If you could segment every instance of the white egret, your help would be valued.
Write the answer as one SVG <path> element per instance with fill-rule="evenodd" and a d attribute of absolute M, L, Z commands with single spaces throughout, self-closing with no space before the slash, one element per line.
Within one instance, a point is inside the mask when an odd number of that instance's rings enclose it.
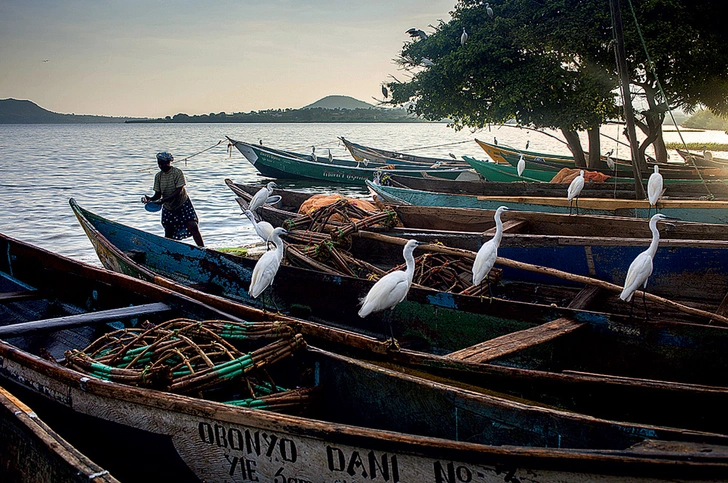
<path fill-rule="evenodd" d="M 567 198 L 570 203 L 570 215 L 572 212 L 572 204 L 576 199 L 576 210 L 578 215 L 578 198 L 584 186 L 585 181 L 584 176 L 584 170 L 580 170 L 580 174 L 575 178 L 573 179 L 568 188 L 567 194 Z"/>
<path fill-rule="evenodd" d="M 256 233 L 267 243 L 271 236 L 274 229 L 270 223 L 266 221 L 256 221 L 255 216 L 251 210 L 245 210 L 245 214 L 250 221 Z"/>
<path fill-rule="evenodd" d="M 492 8 L 489 5 L 489 3 L 485 3 L 485 5 L 486 11 L 489 17 L 492 18 L 494 17 L 494 13 Z"/>
<path fill-rule="evenodd" d="M 613 153 L 614 150 L 610 150 L 606 155 L 606 162 L 608 166 L 609 169 L 614 171 L 615 167 L 615 163 L 612 157 L 611 157 Z"/>
<path fill-rule="evenodd" d="M 501 219 L 501 214 L 510 209 L 505 206 L 500 206 L 495 213 L 494 218 L 496 225 L 496 233 L 491 239 L 482 245 L 477 254 L 472 268 L 473 280 L 473 285 L 480 285 L 487 276 L 493 267 L 497 257 L 497 251 L 502 238 L 503 226 Z"/>
<path fill-rule="evenodd" d="M 428 58 L 424 57 L 421 59 L 421 63 L 425 66 L 427 67 L 431 67 L 435 66 L 435 63 L 431 60 Z"/>
<path fill-rule="evenodd" d="M 525 169 L 525 161 L 523 155 L 524 154 L 520 154 L 519 159 L 517 165 L 517 173 L 519 177 L 521 177 Z"/>
<path fill-rule="evenodd" d="M 654 172 L 650 175 L 647 188 L 648 194 L 648 198 L 650 206 L 654 206 L 657 211 L 657 204 L 658 200 L 662 197 L 663 191 L 663 178 L 659 171 L 658 167 L 656 164 L 654 167 Z"/>
<path fill-rule="evenodd" d="M 418 29 L 414 28 L 411 28 L 406 31 L 410 36 L 410 37 L 415 38 L 419 37 L 422 40 L 426 40 L 428 36 L 427 35 L 423 30 Z"/>
<path fill-rule="evenodd" d="M 249 210 L 254 213 L 255 213 L 257 209 L 264 205 L 266 201 L 272 194 L 274 189 L 277 185 L 273 182 L 269 182 L 266 186 L 260 189 L 252 198 L 249 204 Z"/>
<path fill-rule="evenodd" d="M 460 39 L 461 46 L 464 46 L 468 38 L 468 35 L 464 26 L 462 32 Z"/>
<path fill-rule="evenodd" d="M 623 301 L 630 302 L 636 290 L 642 287 L 644 297 L 644 289 L 646 288 L 648 280 L 653 270 L 653 259 L 658 247 L 659 241 L 659 232 L 657 228 L 658 221 L 666 219 L 666 216 L 658 213 L 652 216 L 649 223 L 649 226 L 652 233 L 652 240 L 648 249 L 642 252 L 633 260 L 628 269 L 623 289 L 619 297 Z"/>
<path fill-rule="evenodd" d="M 361 301 L 362 306 L 358 312 L 358 315 L 363 318 L 375 312 L 382 311 L 386 309 L 394 309 L 398 304 L 404 300 L 412 283 L 415 267 L 415 261 L 413 255 L 415 248 L 423 243 L 416 240 L 409 240 L 405 245 L 403 252 L 406 265 L 406 271 L 399 270 L 388 273 L 378 280 Z M 389 326 L 392 339 L 394 338 L 391 322 L 391 314 L 390 312 Z"/>
<path fill-rule="evenodd" d="M 329 163 L 333 163 L 333 156 L 330 149 L 328 149 L 328 159 Z"/>
<path fill-rule="evenodd" d="M 250 297 L 256 298 L 267 288 L 271 285 L 278 270 L 283 256 L 284 245 L 279 235 L 288 233 L 285 229 L 278 227 L 273 230 L 270 238 L 276 247 L 275 250 L 270 250 L 263 254 L 255 265 L 252 275 L 249 290 Z"/>

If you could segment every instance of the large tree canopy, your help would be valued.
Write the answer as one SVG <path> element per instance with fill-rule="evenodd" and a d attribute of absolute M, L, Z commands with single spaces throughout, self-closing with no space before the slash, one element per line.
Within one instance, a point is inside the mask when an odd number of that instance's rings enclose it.
<path fill-rule="evenodd" d="M 391 104 L 409 104 L 412 111 L 427 119 L 451 118 L 456 127 L 481 127 L 515 118 L 518 123 L 543 128 L 562 129 L 579 162 L 578 130 L 598 131 L 600 123 L 620 116 L 616 94 L 618 88 L 611 17 L 607 0 L 501 0 L 489 4 L 495 13 L 491 19 L 482 1 L 462 0 L 456 5 L 450 22 L 441 22 L 427 38 L 406 42 L 398 62 L 411 76 L 404 82 L 395 81 L 387 84 L 392 93 Z M 719 25 L 715 14 L 721 6 L 717 0 L 696 0 L 688 6 L 677 0 L 622 0 L 630 79 L 643 101 L 636 105 L 639 127 L 648 135 L 648 142 L 658 140 L 657 151 L 660 156 L 661 126 L 667 107 L 691 110 L 701 104 L 716 112 L 728 113 L 728 49 L 724 48 L 728 35 Z M 598 134 L 590 137 L 590 153 L 598 155 Z M 459 41 L 464 27 L 469 36 L 464 44 Z M 632 4 L 641 32 L 634 25 Z"/>

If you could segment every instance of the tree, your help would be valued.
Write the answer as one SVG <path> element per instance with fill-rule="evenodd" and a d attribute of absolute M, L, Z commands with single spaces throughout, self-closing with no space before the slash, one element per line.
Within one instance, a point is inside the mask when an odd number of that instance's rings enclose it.
<path fill-rule="evenodd" d="M 491 19 L 482 4 L 469 1 L 460 2 L 452 13 L 453 19 L 450 23 L 441 23 L 433 34 L 425 40 L 412 41 L 405 45 L 399 63 L 413 75 L 407 83 L 391 82 L 387 84 L 392 93 L 391 104 L 410 104 L 412 111 L 427 119 L 451 118 L 456 129 L 466 126 L 482 128 L 489 123 L 502 123 L 514 118 L 519 124 L 562 130 L 579 165 L 586 165 L 577 130 L 590 131 L 590 167 L 599 160 L 599 125 L 607 118 L 616 115 L 614 88 L 616 84 L 615 78 L 605 74 L 604 69 L 574 50 L 554 49 L 546 37 L 536 37 L 531 29 L 532 24 L 542 21 L 549 13 L 535 2 L 528 0 L 512 0 L 496 6 L 497 14 Z M 462 46 L 459 39 L 464 27 L 469 39 Z M 433 60 L 434 66 L 422 67 L 422 58 Z"/>
<path fill-rule="evenodd" d="M 617 77 L 611 19 L 607 2 L 603 0 L 503 0 L 493 5 L 495 16 L 490 19 L 480 1 L 462 0 L 455 6 L 450 23 L 441 22 L 427 39 L 407 42 L 398 62 L 413 75 L 405 82 L 394 81 L 386 84 L 392 93 L 391 104 L 409 104 L 413 112 L 428 119 L 452 118 L 457 129 L 465 126 L 480 127 L 514 118 L 521 124 L 562 130 L 578 162 L 582 162 L 576 131 L 584 129 L 589 133 L 591 156 L 598 156 L 598 127 L 603 122 L 620 116 L 615 97 Z M 639 148 L 643 154 L 649 143 L 654 143 L 658 160 L 667 160 L 660 126 L 668 109 L 681 108 L 689 112 L 700 104 L 721 115 L 728 112 L 728 35 L 716 14 L 722 5 L 718 0 L 696 0 L 688 4 L 679 0 L 627 0 L 628 12 L 624 13 L 625 42 L 631 84 L 635 86 L 634 95 L 642 100 L 636 124 L 648 137 Z M 470 36 L 463 47 L 458 41 L 464 26 Z M 422 67 L 422 58 L 428 58 L 434 65 Z M 638 32 L 634 18 L 641 24 Z"/>

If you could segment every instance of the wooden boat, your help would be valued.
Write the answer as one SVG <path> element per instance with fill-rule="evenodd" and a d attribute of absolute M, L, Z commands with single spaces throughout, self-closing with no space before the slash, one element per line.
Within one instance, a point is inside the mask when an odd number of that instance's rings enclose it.
<path fill-rule="evenodd" d="M 0 386 L 0 474 L 4 483 L 109 483 L 118 482 L 110 473 L 97 465 L 65 440 L 39 418 L 35 412 L 7 390 Z"/>
<path fill-rule="evenodd" d="M 575 165 L 573 157 L 523 151 L 499 145 L 493 145 L 476 139 L 477 143 L 484 149 L 490 158 L 497 162 L 504 161 L 515 168 L 522 153 L 527 169 L 550 172 L 554 174 L 566 167 L 574 169 Z M 665 183 L 677 182 L 682 183 L 687 182 L 702 183 L 706 181 L 725 181 L 728 177 L 728 167 L 697 167 L 681 164 L 675 164 L 659 163 L 659 168 Z M 625 178 L 632 178 L 632 169 L 630 161 L 620 160 L 615 160 L 617 170 L 611 170 L 605 162 L 595 170 L 607 175 Z M 651 174 L 652 166 L 648 171 L 641 173 L 646 178 Z"/>
<path fill-rule="evenodd" d="M 365 160 L 387 164 L 392 163 L 414 164 L 418 165 L 427 166 L 439 165 L 453 167 L 467 167 L 467 163 L 461 161 L 454 157 L 450 158 L 441 158 L 421 156 L 405 153 L 366 146 L 348 140 L 343 137 L 339 137 L 354 159 L 358 161 L 365 161 Z"/>
<path fill-rule="evenodd" d="M 684 150 L 677 149 L 678 154 L 684 159 L 685 163 L 691 166 L 717 168 L 724 168 L 728 167 L 728 159 L 715 157 L 709 151 L 704 151 L 701 153 L 696 153 Z"/>
<path fill-rule="evenodd" d="M 494 210 L 503 204 L 514 210 L 569 214 L 570 204 L 566 198 L 517 196 L 479 196 L 452 194 L 408 189 L 389 186 L 378 185 L 367 181 L 370 191 L 384 202 L 400 205 L 408 205 L 487 209 Z M 658 203 L 658 210 L 665 215 L 687 221 L 703 223 L 728 223 L 728 201 L 688 200 L 662 199 Z M 578 202 L 579 213 L 584 214 L 647 218 L 651 211 L 648 200 L 591 198 L 579 197 Z"/>
<path fill-rule="evenodd" d="M 495 182 L 517 182 L 519 181 L 549 183 L 556 176 L 560 169 L 550 166 L 546 169 L 542 169 L 540 164 L 533 162 L 527 163 L 521 177 L 517 173 L 517 167 L 509 164 L 502 164 L 484 161 L 474 158 L 465 155 L 464 158 L 472 168 L 487 180 Z M 634 183 L 631 178 L 615 177 L 617 178 L 607 180 L 611 183 L 615 181 L 620 183 L 629 182 Z"/>
<path fill-rule="evenodd" d="M 592 277 L 618 285 L 623 284 L 630 262 L 652 241 L 647 220 L 634 218 L 585 215 L 575 216 L 514 210 L 503 214 L 504 230 L 499 252 L 500 257 L 539 266 L 545 266 L 573 274 Z M 687 299 L 716 304 L 728 293 L 728 225 L 676 222 L 670 226 L 661 226 L 660 248 L 655 256 L 654 269 L 649 281 L 649 292 L 672 299 Z M 393 210 L 403 227 L 371 227 L 367 230 L 389 235 L 416 239 L 477 252 L 484 240 L 494 233 L 493 211 L 458 208 L 438 208 L 389 205 L 385 209 Z M 309 216 L 299 214 L 299 207 L 309 194 L 286 190 L 277 190 L 282 199 L 280 208 L 267 206 L 259 210 L 260 216 L 275 226 L 285 226 Z M 503 266 L 503 278 L 512 281 L 562 284 L 566 281 Z M 352 253 L 382 253 L 385 249 L 375 240 L 370 242 L 362 238 L 352 249 Z M 238 184 L 225 180 L 233 192 L 247 200 L 256 192 L 258 186 Z M 707 293 L 697 280 L 710 276 L 712 289 Z M 396 249 L 389 252 L 394 259 L 401 256 Z"/>
<path fill-rule="evenodd" d="M 402 348 L 394 350 L 362 343 L 352 336 L 331 336 L 333 329 L 326 331 L 299 321 L 301 331 L 306 335 L 335 342 L 336 351 L 344 343 L 364 350 L 360 357 L 381 357 L 422 374 L 431 374 L 525 399 L 541 401 L 553 406 L 605 418 L 645 422 L 728 433 L 728 421 L 720 417 L 728 400 L 728 382 L 722 378 L 728 371 L 717 370 L 715 353 L 723 354 L 728 329 L 682 323 L 647 321 L 584 313 L 576 318 L 593 321 L 576 329 L 569 322 L 578 311 L 576 305 L 567 306 L 576 296 L 578 288 L 565 301 L 557 298 L 543 304 L 521 303 L 498 298 L 486 299 L 423 291 L 413 288 L 405 301 L 392 313 L 395 334 Z M 366 293 L 372 282 L 282 266 L 273 285 L 273 299 L 279 308 L 297 308 L 297 312 L 330 317 L 340 323 L 326 323 L 370 333 L 390 334 L 380 322 L 359 319 L 354 313 L 358 297 Z M 187 279 L 184 286 L 173 281 L 174 273 L 156 274 L 151 271 L 152 266 L 134 261 L 121 249 L 111 244 L 102 232 L 118 234 L 125 227 L 116 225 L 100 231 L 81 221 L 105 265 L 180 291 L 228 312 L 236 312 L 226 301 L 191 288 L 196 280 Z M 188 269 L 186 258 L 168 246 L 183 243 L 161 239 L 158 246 L 137 242 L 137 249 L 148 250 L 146 260 L 157 260 L 164 252 L 177 259 L 180 267 L 177 274 L 198 274 L 201 280 L 209 274 Z M 673 406 L 683 407 L 699 400 L 701 411 L 672 411 Z M 200 265 L 219 277 L 213 256 Z M 435 319 L 428 319 L 427 303 L 435 305 Z M 538 291 L 540 300 L 547 300 L 547 287 L 539 286 Z M 443 356 L 421 353 L 429 347 L 436 348 Z M 189 245 L 192 252 L 215 253 Z M 544 323 L 545 310 L 553 311 L 548 321 Z M 128 233 L 133 239 L 140 240 L 147 236 Z M 348 309 L 352 317 L 340 317 Z M 291 320 L 276 313 L 278 320 Z M 603 352 L 609 356 L 592 357 Z M 668 310 L 660 309 L 664 317 Z M 709 366 L 716 370 L 704 371 Z"/>
<path fill-rule="evenodd" d="M 188 318 L 185 340 L 196 332 L 217 330 L 218 338 L 252 326 L 213 310 L 215 318 L 229 321 L 227 333 L 218 322 L 199 320 L 213 309 L 163 288 L 66 259 L 2 236 L 3 253 L 9 254 L 0 261 L 5 284 L 0 352 L 0 379 L 31 394 L 51 414 L 77 428 L 92 427 L 96 452 L 117 451 L 115 442 L 137 457 L 122 460 L 139 476 L 133 481 L 192 481 L 256 481 L 338 479 L 349 481 L 473 481 L 492 477 L 538 481 L 655 481 L 667 478 L 689 481 L 719 481 L 728 478 L 728 436 L 600 419 L 509 400 L 437 382 L 300 344 L 292 359 L 265 366 L 275 386 L 296 387 L 301 398 L 277 409 L 254 409 L 226 402 L 225 395 L 205 390 L 206 399 L 186 394 L 175 384 L 158 389 L 149 387 L 152 371 L 133 369 L 98 373 L 99 363 L 84 371 L 79 362 L 89 357 L 107 354 L 110 346 L 123 356 L 127 345 L 107 344 L 105 350 L 93 352 L 92 345 L 141 332 L 120 332 L 103 322 L 128 328 L 146 319 L 159 325 L 145 325 L 144 335 L 166 327 L 159 316 Z M 46 310 L 38 314 L 30 306 L 54 301 L 55 318 Z M 140 386 L 117 382 L 124 379 Z"/>
<path fill-rule="evenodd" d="M 313 161 L 309 155 L 296 155 L 276 150 L 272 150 L 267 147 L 228 139 L 262 175 L 267 177 L 289 179 L 311 179 L 333 183 L 354 184 L 362 185 L 366 180 L 372 180 L 390 171 L 395 171 L 400 174 L 410 176 L 422 176 L 426 174 L 447 179 L 455 179 L 460 175 L 468 172 L 469 168 L 446 168 L 400 167 L 393 165 L 384 165 L 364 166 L 359 162 L 339 160 L 335 163 L 330 163 L 326 161 Z"/>

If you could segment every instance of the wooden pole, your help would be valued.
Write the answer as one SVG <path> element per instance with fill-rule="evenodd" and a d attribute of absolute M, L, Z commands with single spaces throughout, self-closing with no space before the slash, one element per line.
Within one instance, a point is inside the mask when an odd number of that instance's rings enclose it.
<path fill-rule="evenodd" d="M 642 171 L 647 169 L 646 163 L 640 154 L 636 134 L 634 116 L 632 108 L 629 84 L 628 68 L 626 58 L 626 50 L 624 45 L 623 30 L 621 14 L 620 0 L 610 0 L 610 7 L 612 15 L 614 32 L 616 43 L 616 47 L 617 69 L 619 73 L 623 103 L 624 114 L 628 132 L 629 143 L 631 148 L 632 166 L 635 184 L 636 199 L 644 199 L 646 197 L 641 175 Z"/>

